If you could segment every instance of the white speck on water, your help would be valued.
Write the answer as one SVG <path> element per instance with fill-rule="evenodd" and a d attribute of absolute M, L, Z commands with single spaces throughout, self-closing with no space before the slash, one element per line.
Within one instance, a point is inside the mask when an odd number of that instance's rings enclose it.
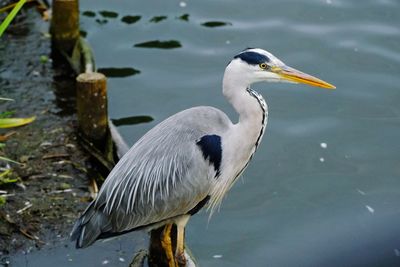
<path fill-rule="evenodd" d="M 320 144 L 321 148 L 326 149 L 327 147 L 327 143 L 323 142 L 321 143 Z"/>
<path fill-rule="evenodd" d="M 183 8 L 187 6 L 186 2 L 182 1 L 179 3 L 179 6 Z"/>
<path fill-rule="evenodd" d="M 121 262 L 125 262 L 125 259 L 121 257 L 119 257 L 119 261 Z"/>
<path fill-rule="evenodd" d="M 214 255 L 213 254 L 213 258 L 218 259 L 224 257 L 222 255 L 218 254 Z"/>
<path fill-rule="evenodd" d="M 327 5 L 328 4 L 332 4 L 332 0 L 326 0 Z"/>
<path fill-rule="evenodd" d="M 368 205 L 364 206 L 367 208 L 370 213 L 374 213 L 374 209 Z"/>
<path fill-rule="evenodd" d="M 225 42 L 227 45 L 231 43 L 230 40 L 226 40 L 226 42 Z"/>
<path fill-rule="evenodd" d="M 322 157 L 318 160 L 320 160 L 320 162 L 324 162 L 326 160 Z"/>
<path fill-rule="evenodd" d="M 358 48 L 356 48 L 358 47 L 354 48 L 354 52 L 358 52 Z"/>
<path fill-rule="evenodd" d="M 395 255 L 398 257 L 400 257 L 400 250 L 396 248 L 394 250 Z"/>
<path fill-rule="evenodd" d="M 102 265 L 107 265 L 109 262 L 109 260 L 104 260 L 103 262 L 102 260 Z"/>
<path fill-rule="evenodd" d="M 365 195 L 367 194 L 363 191 L 359 189 L 357 189 L 357 192 L 361 194 L 361 195 Z"/>

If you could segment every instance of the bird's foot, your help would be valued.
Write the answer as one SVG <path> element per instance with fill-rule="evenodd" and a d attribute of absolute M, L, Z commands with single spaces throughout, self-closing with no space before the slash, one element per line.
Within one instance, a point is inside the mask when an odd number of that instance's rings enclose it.
<path fill-rule="evenodd" d="M 175 255 L 175 258 L 178 265 L 178 267 L 185 267 L 187 262 L 184 251 L 180 251 L 180 252 L 177 251 Z"/>

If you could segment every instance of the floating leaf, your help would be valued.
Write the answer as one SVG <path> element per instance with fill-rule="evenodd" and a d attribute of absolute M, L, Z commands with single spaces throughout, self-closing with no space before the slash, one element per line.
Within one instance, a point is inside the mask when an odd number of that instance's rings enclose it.
<path fill-rule="evenodd" d="M 25 125 L 30 123 L 34 121 L 36 117 L 34 115 L 33 117 L 27 118 L 1 118 L 0 121 L 0 128 L 6 128 L 17 127 Z"/>
<path fill-rule="evenodd" d="M 179 41 L 174 40 L 164 41 L 154 40 L 156 41 L 151 41 L 135 44 L 134 47 L 151 48 L 167 49 L 171 49 L 178 48 L 182 46 Z"/>
<path fill-rule="evenodd" d="M 138 124 L 142 123 L 146 123 L 150 122 L 154 120 L 151 116 L 130 116 L 132 117 L 127 117 L 116 119 L 112 119 L 112 121 L 115 126 L 130 125 Z"/>
<path fill-rule="evenodd" d="M 203 23 L 200 25 L 207 27 L 220 27 L 229 25 L 233 25 L 232 24 L 228 22 L 216 21 L 211 21 Z"/>
<path fill-rule="evenodd" d="M 81 14 L 84 16 L 91 17 L 95 17 L 96 15 L 96 13 L 92 11 L 85 11 Z"/>
<path fill-rule="evenodd" d="M 122 17 L 121 21 L 128 24 L 132 24 L 135 23 L 141 19 L 141 16 L 134 16 L 128 15 L 123 17 Z"/>
<path fill-rule="evenodd" d="M 168 18 L 166 17 L 168 16 L 154 16 L 154 17 L 150 19 L 150 22 L 158 23 Z"/>
<path fill-rule="evenodd" d="M 135 75 L 140 73 L 140 71 L 136 69 L 127 67 L 125 68 L 99 68 L 97 71 L 101 73 L 102 73 L 108 77 L 125 77 Z"/>
<path fill-rule="evenodd" d="M 112 11 L 108 11 L 105 10 L 103 11 L 98 12 L 104 17 L 107 18 L 116 18 L 118 17 L 118 13 Z"/>

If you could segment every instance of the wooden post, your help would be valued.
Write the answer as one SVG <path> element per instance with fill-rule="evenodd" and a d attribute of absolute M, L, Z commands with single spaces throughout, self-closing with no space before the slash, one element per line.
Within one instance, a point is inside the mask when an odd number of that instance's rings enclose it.
<path fill-rule="evenodd" d="M 82 73 L 77 78 L 77 110 L 79 130 L 85 138 L 94 144 L 99 150 L 104 152 L 108 131 L 107 97 L 106 78 L 102 73 Z"/>
<path fill-rule="evenodd" d="M 79 28 L 79 9 L 78 0 L 53 0 L 52 17 L 50 29 L 52 36 L 53 41 L 57 47 L 59 49 L 69 54 L 71 54 L 73 50 L 80 35 Z"/>

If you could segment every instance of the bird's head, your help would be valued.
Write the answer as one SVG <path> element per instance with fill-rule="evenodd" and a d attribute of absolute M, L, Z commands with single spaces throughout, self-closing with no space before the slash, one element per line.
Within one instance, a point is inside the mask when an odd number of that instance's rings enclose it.
<path fill-rule="evenodd" d="M 262 49 L 256 48 L 248 48 L 235 56 L 233 60 L 229 64 L 227 68 L 231 73 L 250 84 L 263 81 L 274 82 L 302 83 L 308 85 L 330 89 L 334 89 L 334 86 L 322 80 L 297 70 L 288 66 L 272 54 Z"/>

